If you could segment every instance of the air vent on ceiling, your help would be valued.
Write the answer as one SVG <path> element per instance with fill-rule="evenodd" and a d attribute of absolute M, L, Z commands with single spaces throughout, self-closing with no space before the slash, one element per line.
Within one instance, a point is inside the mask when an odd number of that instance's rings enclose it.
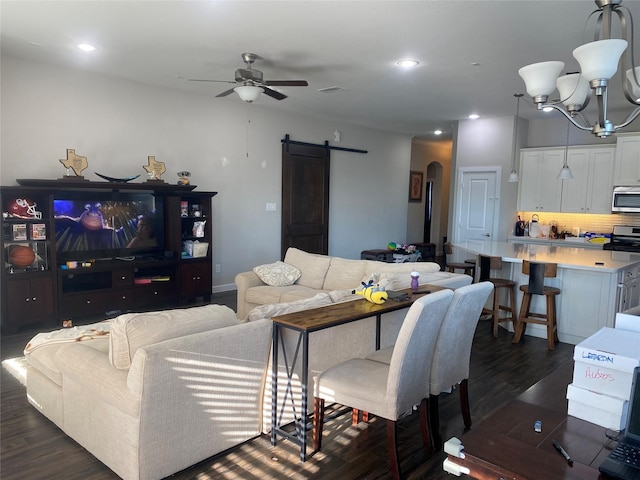
<path fill-rule="evenodd" d="M 338 86 L 331 86 L 333 87 L 328 87 L 319 89 L 316 91 L 323 93 L 335 93 L 347 90 L 343 88 Z"/>

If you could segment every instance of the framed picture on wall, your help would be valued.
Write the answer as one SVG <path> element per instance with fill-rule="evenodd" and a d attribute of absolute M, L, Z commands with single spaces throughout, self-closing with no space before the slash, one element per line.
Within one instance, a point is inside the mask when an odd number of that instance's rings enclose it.
<path fill-rule="evenodd" d="M 409 198 L 409 202 L 422 202 L 423 182 L 423 173 L 419 171 L 415 171 L 411 170 L 410 173 Z"/>

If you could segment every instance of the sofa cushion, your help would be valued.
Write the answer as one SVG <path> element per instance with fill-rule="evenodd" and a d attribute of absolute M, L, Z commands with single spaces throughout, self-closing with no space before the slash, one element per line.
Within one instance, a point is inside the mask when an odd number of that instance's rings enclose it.
<path fill-rule="evenodd" d="M 173 338 L 237 324 L 238 321 L 234 312 L 230 308 L 223 305 L 205 305 L 207 306 L 143 313 L 124 314 L 114 319 L 111 328 L 109 356 L 109 360 L 114 367 L 120 369 L 128 369 L 136 352 L 140 348 Z"/>
<path fill-rule="evenodd" d="M 281 303 L 289 300 L 282 298 L 284 297 L 295 300 L 312 297 L 317 294 L 319 290 L 296 284 L 288 287 L 273 287 L 264 285 L 250 288 L 246 291 L 245 299 L 249 304 L 261 305 L 271 303 Z"/>
<path fill-rule="evenodd" d="M 335 257 L 331 257 L 330 266 L 326 274 L 323 286 L 323 290 L 333 290 L 354 289 L 361 286 L 361 282 L 365 272 L 365 263 L 360 260 L 354 260 Z"/>
<path fill-rule="evenodd" d="M 292 302 L 262 305 L 255 308 L 248 314 L 248 322 L 265 318 L 269 319 L 275 316 L 316 308 L 332 304 L 332 300 L 329 294 L 322 292 L 312 297 L 299 300 Z"/>
<path fill-rule="evenodd" d="M 56 355 L 64 346 L 70 343 L 59 343 L 53 343 L 45 345 L 30 352 L 26 357 L 29 366 L 35 368 L 52 381 L 62 387 L 62 374 L 55 360 Z M 107 336 L 103 336 L 82 342 L 82 344 L 101 352 L 106 356 L 109 350 L 109 340 Z"/>
<path fill-rule="evenodd" d="M 296 284 L 319 290 L 323 289 L 326 274 L 330 266 L 331 257 L 324 255 L 308 253 L 298 249 L 291 247 L 287 250 L 284 260 L 285 263 L 292 265 L 298 268 L 302 273 Z"/>
<path fill-rule="evenodd" d="M 301 271 L 296 267 L 281 261 L 279 261 L 272 263 L 258 266 L 253 268 L 253 270 L 264 283 L 271 286 L 281 287 L 293 285 L 301 275 Z"/>

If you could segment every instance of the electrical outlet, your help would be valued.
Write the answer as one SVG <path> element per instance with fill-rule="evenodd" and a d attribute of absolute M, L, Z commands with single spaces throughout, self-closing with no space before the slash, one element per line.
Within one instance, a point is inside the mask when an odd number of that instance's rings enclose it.
<path fill-rule="evenodd" d="M 277 211 L 277 204 L 275 203 L 266 203 L 266 211 L 273 212 Z"/>
<path fill-rule="evenodd" d="M 215 264 L 215 272 L 216 274 L 221 273 L 221 265 L 219 264 Z"/>

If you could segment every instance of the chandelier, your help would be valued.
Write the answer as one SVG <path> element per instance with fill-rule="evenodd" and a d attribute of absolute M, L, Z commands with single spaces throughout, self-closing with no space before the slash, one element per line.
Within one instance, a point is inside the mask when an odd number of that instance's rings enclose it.
<path fill-rule="evenodd" d="M 593 11 L 587 21 L 599 13 L 594 41 L 580 46 L 573 51 L 573 55 L 580 65 L 581 72 L 559 76 L 564 67 L 564 63 L 559 61 L 551 61 L 532 64 L 521 68 L 519 74 L 525 82 L 527 92 L 532 98 L 538 110 L 554 109 L 562 113 L 573 125 L 582 130 L 588 131 L 601 138 L 608 137 L 633 122 L 640 114 L 640 67 L 635 66 L 633 55 L 633 20 L 630 10 L 621 5 L 622 0 L 595 0 L 598 9 Z M 624 94 L 628 101 L 636 107 L 622 124 L 614 125 L 607 117 L 608 83 L 617 71 L 619 63 L 622 73 L 622 83 Z M 590 101 L 590 89 L 597 102 L 598 110 L 598 119 L 592 125 L 582 112 Z M 612 38 L 612 19 L 617 15 L 620 25 L 621 38 Z M 560 101 L 549 101 L 550 95 L 557 89 L 560 95 Z"/>

